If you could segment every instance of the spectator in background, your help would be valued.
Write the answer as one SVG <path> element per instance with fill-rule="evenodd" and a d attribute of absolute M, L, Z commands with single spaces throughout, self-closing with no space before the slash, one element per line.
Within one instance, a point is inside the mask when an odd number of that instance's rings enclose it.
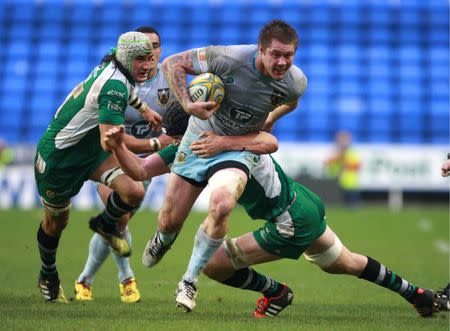
<path fill-rule="evenodd" d="M 14 156 L 13 150 L 7 146 L 6 142 L 0 139 L 0 169 L 9 164 L 13 162 Z"/>
<path fill-rule="evenodd" d="M 335 143 L 335 149 L 334 153 L 326 162 L 326 171 L 329 176 L 336 178 L 342 191 L 344 202 L 348 207 L 356 207 L 360 200 L 359 185 L 359 172 L 361 165 L 360 158 L 357 152 L 351 147 L 352 141 L 351 133 L 346 131 L 340 131 L 336 134 Z"/>
<path fill-rule="evenodd" d="M 448 158 L 443 164 L 441 167 L 441 173 L 442 177 L 448 177 L 450 174 L 450 153 L 448 153 L 447 158 Z"/>

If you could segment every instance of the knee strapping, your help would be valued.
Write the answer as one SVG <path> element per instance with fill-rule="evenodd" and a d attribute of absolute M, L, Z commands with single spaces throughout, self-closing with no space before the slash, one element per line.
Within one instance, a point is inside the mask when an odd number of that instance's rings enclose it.
<path fill-rule="evenodd" d="M 229 169 L 224 169 L 217 172 L 209 179 L 208 184 L 212 192 L 216 188 L 224 187 L 234 196 L 237 201 L 244 191 L 245 186 L 245 182 L 242 177 L 238 175 L 233 171 Z"/>
<path fill-rule="evenodd" d="M 230 259 L 232 266 L 237 270 L 245 268 L 249 266 L 250 265 L 247 254 L 241 249 L 237 243 L 237 239 L 236 238 L 232 238 L 230 239 L 226 239 L 224 242 L 224 247 L 227 254 Z"/>
<path fill-rule="evenodd" d="M 113 180 L 119 176 L 124 174 L 123 170 L 119 167 L 117 167 L 105 171 L 102 174 L 99 181 L 109 187 Z"/>
<path fill-rule="evenodd" d="M 69 202 L 63 205 L 57 205 L 51 204 L 46 201 L 42 198 L 41 197 L 41 201 L 42 203 L 45 207 L 48 213 L 53 216 L 58 216 L 67 211 L 71 208 L 71 203 Z"/>
<path fill-rule="evenodd" d="M 338 237 L 335 234 L 335 241 L 333 245 L 325 251 L 317 254 L 310 255 L 304 254 L 305 258 L 310 262 L 318 265 L 321 269 L 325 269 L 329 267 L 337 260 L 340 255 L 342 251 L 342 244 Z"/>

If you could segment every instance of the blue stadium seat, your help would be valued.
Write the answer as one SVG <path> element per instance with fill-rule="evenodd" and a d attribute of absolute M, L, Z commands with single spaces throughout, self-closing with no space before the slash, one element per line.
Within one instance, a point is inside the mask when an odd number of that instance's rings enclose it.
<path fill-rule="evenodd" d="M 298 142 L 306 142 L 325 143 L 330 142 L 331 138 L 330 139 L 330 134 L 328 129 L 326 130 L 314 129 L 308 131 L 307 136 L 294 135 L 293 134 L 289 141 Z"/>
<path fill-rule="evenodd" d="M 447 114 L 448 116 L 449 110 L 449 103 L 448 94 L 446 97 L 434 98 L 431 101 L 431 105 L 430 110 L 432 114 Z"/>
<path fill-rule="evenodd" d="M 37 4 L 36 11 L 40 20 L 43 22 L 58 22 L 62 23 L 65 18 L 69 16 L 68 13 L 68 8 L 65 4 L 60 2 L 56 2 L 50 3 L 41 2 Z"/>
<path fill-rule="evenodd" d="M 56 66 L 54 61 L 50 61 L 45 59 L 41 59 L 41 60 L 36 62 L 36 67 L 35 71 L 37 76 L 41 76 L 43 75 L 47 77 L 48 76 L 54 77 L 60 70 L 60 69 L 57 65 Z"/>
<path fill-rule="evenodd" d="M 343 78 L 345 79 L 341 80 L 335 89 L 336 90 L 338 94 L 345 96 L 359 96 L 363 90 L 363 87 L 361 83 L 354 79 L 348 78 Z M 340 77 L 345 77 L 345 72 L 342 76 Z"/>
<path fill-rule="evenodd" d="M 410 116 L 412 117 L 417 115 L 418 114 L 422 114 L 426 109 L 422 103 L 421 104 L 421 100 L 420 96 L 407 96 L 407 95 L 400 99 L 400 101 L 398 107 L 397 112 L 401 114 L 404 114 L 404 116 Z"/>
<path fill-rule="evenodd" d="M 224 45 L 229 43 L 230 44 L 238 44 L 240 40 L 242 33 L 238 25 L 226 25 L 224 26 L 223 26 L 217 31 L 218 35 L 217 35 L 220 41 L 219 43 Z"/>
<path fill-rule="evenodd" d="M 63 53 L 63 48 L 62 44 L 56 41 L 41 41 L 37 46 L 37 55 L 42 59 L 52 60 L 56 60 L 62 51 Z"/>
<path fill-rule="evenodd" d="M 98 5 L 98 10 L 96 10 L 96 13 L 95 18 L 103 23 L 112 24 L 120 24 L 122 20 L 126 17 L 124 7 L 119 4 L 114 5 L 110 5 L 106 3 L 102 3 Z"/>
<path fill-rule="evenodd" d="M 27 87 L 27 80 L 23 77 L 22 77 L 15 75 L 6 75 L 1 81 L 2 90 L 5 95 L 12 94 L 19 95 L 24 92 Z"/>
<path fill-rule="evenodd" d="M 421 97 L 424 91 L 422 87 L 415 82 L 413 81 L 404 81 L 398 88 L 398 92 L 399 96 L 403 99 L 410 100 Z"/>
<path fill-rule="evenodd" d="M 368 99 L 367 107 L 367 111 L 374 114 L 375 116 L 379 114 L 380 117 L 387 116 L 391 113 L 395 112 L 397 107 L 393 104 L 391 98 L 387 97 L 379 96 L 374 96 Z"/>
<path fill-rule="evenodd" d="M 30 23 L 33 19 L 36 14 L 36 8 L 35 6 L 30 4 L 31 3 L 19 4 L 17 3 L 13 5 L 11 10 L 7 13 L 8 17 L 10 18 L 12 22 L 17 22 L 19 25 L 25 23 Z"/>
<path fill-rule="evenodd" d="M 403 46 L 405 47 L 401 47 L 398 51 L 399 55 L 399 59 L 401 63 L 406 63 L 419 64 L 423 57 L 423 50 L 421 49 L 417 46 Z"/>
<path fill-rule="evenodd" d="M 92 25 L 93 19 L 97 12 L 94 2 L 87 1 L 82 3 L 74 3 L 68 6 L 69 13 L 68 18 L 70 22 L 74 25 L 82 29 L 86 26 Z"/>
<path fill-rule="evenodd" d="M 30 40 L 33 35 L 33 30 L 32 22 L 30 21 L 24 21 L 22 22 L 13 22 L 13 24 L 6 29 L 5 30 L 5 31 L 8 35 L 13 36 L 12 42 L 20 40 Z"/>
<path fill-rule="evenodd" d="M 335 123 L 336 128 L 339 130 L 347 130 L 355 133 L 360 132 L 358 131 L 362 129 L 361 117 L 361 113 L 343 112 L 338 112 L 337 115 L 337 123 Z"/>
<path fill-rule="evenodd" d="M 245 18 L 252 24 L 259 25 L 257 26 L 262 26 L 268 22 L 273 19 L 273 11 L 270 7 L 266 5 L 267 6 L 262 6 L 258 8 L 254 8 L 250 11 L 249 16 Z"/>
<path fill-rule="evenodd" d="M 46 130 L 48 126 L 48 122 L 47 124 L 33 124 L 29 126 L 24 138 L 25 138 L 28 143 L 37 144 L 39 140 L 42 136 Z"/>
<path fill-rule="evenodd" d="M 403 8 L 399 11 L 399 21 L 402 26 L 407 25 L 417 25 L 422 19 L 422 15 L 420 15 L 421 12 L 415 8 L 405 8 L 401 7 Z"/>
<path fill-rule="evenodd" d="M 376 22 L 373 24 L 377 27 L 373 28 L 368 31 L 368 39 L 371 43 L 378 44 L 386 44 L 390 42 L 393 37 L 388 28 L 383 26 L 383 25 L 378 24 L 381 22 Z"/>
<path fill-rule="evenodd" d="M 49 96 L 43 97 L 40 95 L 34 95 L 29 102 L 29 106 L 31 110 L 29 116 L 30 121 L 29 123 L 33 125 L 40 126 L 48 126 L 56 111 L 58 107 L 53 99 Z"/>
<path fill-rule="evenodd" d="M 32 91 L 42 91 L 51 92 L 55 90 L 58 84 L 59 86 L 60 82 L 59 80 L 58 80 L 56 75 L 57 71 L 56 70 L 54 71 L 50 71 L 45 74 L 39 75 L 34 77 L 34 78 L 31 82 L 32 87 L 33 85 Z"/>
<path fill-rule="evenodd" d="M 396 93 L 396 89 L 394 85 L 389 81 L 388 81 L 383 78 L 379 78 L 371 77 L 371 78 L 368 82 L 368 86 L 366 87 L 366 91 L 368 94 L 370 98 L 388 98 L 392 96 Z M 384 82 L 381 85 L 380 81 Z"/>
<path fill-rule="evenodd" d="M 331 14 L 329 6 L 324 5 L 322 6 L 312 6 L 309 18 L 313 24 L 320 26 L 326 24 L 330 22 L 334 19 Z"/>
<path fill-rule="evenodd" d="M 44 22 L 39 28 L 36 32 L 38 33 L 40 39 L 45 40 L 52 41 L 56 41 L 63 37 L 63 31 L 64 31 L 65 34 L 67 32 L 63 30 L 64 28 L 64 27 L 61 23 L 57 22 Z"/>
<path fill-rule="evenodd" d="M 332 54 L 334 54 L 332 49 L 326 44 L 322 43 L 313 43 L 310 45 L 305 50 L 299 51 L 303 54 L 304 54 L 310 58 L 315 62 L 328 62 L 330 56 L 331 58 Z"/>
<path fill-rule="evenodd" d="M 373 61 L 369 63 L 367 67 L 366 72 L 369 78 L 369 82 L 373 81 L 374 82 L 384 81 L 387 79 L 386 78 L 390 77 L 392 73 L 392 69 L 388 62 L 380 61 Z"/>
<path fill-rule="evenodd" d="M 358 84 L 359 84 L 358 80 L 357 79 L 361 76 L 362 72 L 361 67 L 357 59 L 349 60 L 345 60 L 340 62 L 338 62 L 338 66 L 335 69 L 338 73 L 340 77 L 346 80 L 351 80 Z"/>

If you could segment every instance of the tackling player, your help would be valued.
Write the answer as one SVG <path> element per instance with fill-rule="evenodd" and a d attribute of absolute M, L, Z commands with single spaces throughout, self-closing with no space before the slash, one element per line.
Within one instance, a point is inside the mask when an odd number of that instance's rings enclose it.
<path fill-rule="evenodd" d="M 307 260 L 317 265 L 326 272 L 333 274 L 346 274 L 366 280 L 397 293 L 414 306 L 418 313 L 424 317 L 430 317 L 439 311 L 446 311 L 450 309 L 448 286 L 442 291 L 436 292 L 416 286 L 374 259 L 349 250 L 327 224 L 325 214 L 325 208 L 321 198 L 304 186 L 297 183 L 287 176 L 277 162 L 269 155 L 261 155 L 260 162 L 252 169 L 251 176 L 238 202 L 252 219 L 266 219 L 265 225 L 257 230 L 238 237 L 225 240 L 203 271 L 207 276 L 223 284 L 237 288 L 260 292 L 264 296 L 257 300 L 253 316 L 257 318 L 275 316 L 292 303 L 294 295 L 292 290 L 286 285 L 256 271 L 249 266 L 286 258 L 298 260 L 303 253 Z M 106 142 L 113 151 L 125 173 L 138 181 L 166 172 L 174 158 L 177 146 L 171 146 L 144 159 L 139 159 L 127 150 L 121 139 L 122 133 L 120 128 L 112 128 L 106 135 Z M 209 132 L 203 134 L 202 138 L 192 143 L 191 148 L 195 154 L 206 158 L 227 150 L 238 150 L 244 146 L 257 153 L 269 152 L 275 149 L 277 144 L 276 138 L 265 132 L 243 136 L 218 136 Z M 146 247 L 143 260 L 144 264 L 147 253 Z"/>

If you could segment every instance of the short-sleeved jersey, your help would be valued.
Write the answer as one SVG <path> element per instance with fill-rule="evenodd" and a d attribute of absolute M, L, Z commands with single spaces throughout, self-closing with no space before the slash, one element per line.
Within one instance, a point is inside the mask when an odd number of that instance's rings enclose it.
<path fill-rule="evenodd" d="M 258 131 L 262 128 L 269 113 L 280 105 L 297 101 L 305 91 L 307 83 L 306 77 L 300 68 L 294 65 L 290 68 L 283 79 L 276 80 L 261 74 L 256 68 L 257 45 L 236 45 L 232 46 L 211 46 L 193 50 L 193 66 L 195 71 L 199 73 L 209 72 L 218 75 L 225 85 L 225 96 L 217 113 L 207 120 L 201 120 L 191 116 L 190 125 L 192 132 L 209 130 L 221 135 L 239 135 Z"/>
<path fill-rule="evenodd" d="M 269 155 L 265 154 L 260 156 L 260 162 L 252 169 L 251 176 L 241 197 L 239 198 L 238 203 L 244 207 L 249 216 L 253 219 L 264 219 L 269 221 L 284 212 L 292 202 L 295 196 L 294 189 L 294 183 L 284 172 L 275 160 Z"/>
<path fill-rule="evenodd" d="M 152 78 L 143 83 L 138 86 L 136 94 L 152 109 L 159 113 L 161 116 L 164 115 L 165 111 L 173 107 L 177 107 L 181 108 L 181 106 L 174 95 L 170 92 L 168 84 L 160 68 L 160 64 L 158 64 L 157 74 Z M 159 134 L 154 133 L 151 129 L 148 122 L 132 107 L 128 106 L 125 113 L 125 132 L 139 139 L 146 138 L 150 138 Z"/>
<path fill-rule="evenodd" d="M 85 80 L 75 87 L 57 111 L 50 124 L 38 143 L 38 152 L 47 165 L 56 168 L 63 168 L 92 167 L 93 163 L 99 161 L 99 155 L 105 153 L 101 147 L 100 138 L 99 124 L 123 125 L 124 121 L 124 116 L 129 96 L 134 90 L 134 83 L 111 62 L 95 68 Z"/>

